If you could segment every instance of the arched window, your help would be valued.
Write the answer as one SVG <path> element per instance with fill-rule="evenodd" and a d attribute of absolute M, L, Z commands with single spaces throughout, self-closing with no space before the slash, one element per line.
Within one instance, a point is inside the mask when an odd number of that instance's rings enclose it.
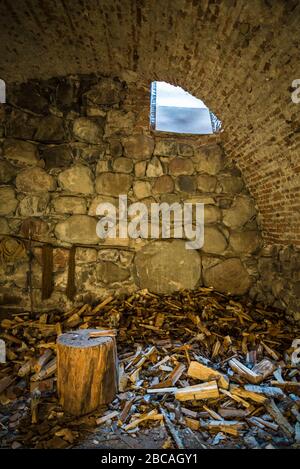
<path fill-rule="evenodd" d="M 207 107 L 204 103 L 179 87 L 171 85 L 165 82 L 154 81 L 151 85 L 150 125 L 153 130 L 167 132 L 194 134 L 212 134 L 221 131 L 221 122 Z"/>

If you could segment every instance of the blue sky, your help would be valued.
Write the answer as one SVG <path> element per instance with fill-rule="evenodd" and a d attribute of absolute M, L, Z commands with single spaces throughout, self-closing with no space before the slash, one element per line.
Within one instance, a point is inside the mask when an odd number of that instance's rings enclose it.
<path fill-rule="evenodd" d="M 201 100 L 194 97 L 190 94 L 181 88 L 177 86 L 172 85 L 165 82 L 156 82 L 157 86 L 157 95 L 156 102 L 157 106 L 181 107 L 190 108 L 207 108 Z"/>

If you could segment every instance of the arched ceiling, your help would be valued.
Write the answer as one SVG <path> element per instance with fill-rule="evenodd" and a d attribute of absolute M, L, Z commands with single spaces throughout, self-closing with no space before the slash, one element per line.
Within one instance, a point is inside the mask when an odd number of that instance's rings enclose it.
<path fill-rule="evenodd" d="M 300 243 L 300 168 L 299 157 L 300 106 L 291 101 L 291 82 L 300 77 L 299 49 L 300 45 L 300 2 L 296 0 L 46 0 L 0 0 L 0 77 L 8 83 L 25 81 L 31 78 L 47 78 L 60 75 L 94 72 L 119 74 L 125 70 L 132 70 L 146 80 L 158 79 L 179 85 L 204 101 L 224 123 L 225 131 L 223 135 L 224 147 L 241 169 L 246 182 L 257 203 L 266 240 L 273 243 Z"/>

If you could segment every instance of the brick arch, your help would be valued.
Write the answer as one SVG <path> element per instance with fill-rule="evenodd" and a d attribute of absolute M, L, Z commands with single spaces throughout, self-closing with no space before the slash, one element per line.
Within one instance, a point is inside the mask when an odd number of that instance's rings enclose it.
<path fill-rule="evenodd" d="M 48 4 L 35 0 L 21 0 L 14 5 L 9 2 L 2 2 L 0 8 L 1 53 L 0 77 L 8 82 L 78 73 L 101 72 L 118 74 L 125 70 L 131 70 L 149 80 L 158 79 L 179 85 L 202 99 L 224 123 L 223 144 L 226 151 L 236 162 L 258 206 L 265 240 L 274 244 L 300 244 L 299 192 L 300 188 L 299 163 L 299 107 L 291 102 L 291 82 L 300 75 L 298 55 L 300 36 L 299 24 L 300 6 L 297 1 L 266 0 L 198 1 L 186 0 L 156 2 L 125 0 L 112 2 L 108 0 L 59 1 Z"/>

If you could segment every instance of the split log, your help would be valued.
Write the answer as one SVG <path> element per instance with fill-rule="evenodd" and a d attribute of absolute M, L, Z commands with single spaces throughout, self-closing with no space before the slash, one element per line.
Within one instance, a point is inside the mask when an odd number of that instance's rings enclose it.
<path fill-rule="evenodd" d="M 128 418 L 133 405 L 133 399 L 130 400 L 125 402 L 124 408 L 123 409 L 119 417 L 118 424 L 120 426 L 124 424 Z"/>
<path fill-rule="evenodd" d="M 30 359 L 24 363 L 20 368 L 18 371 L 18 376 L 20 377 L 24 377 L 30 374 L 32 367 L 33 363 L 33 359 Z"/>
<path fill-rule="evenodd" d="M 220 408 L 219 407 L 218 412 L 223 418 L 245 418 L 249 413 L 249 411 L 241 409 L 229 408 Z"/>
<path fill-rule="evenodd" d="M 294 434 L 294 430 L 293 428 L 286 418 L 282 413 L 273 400 L 271 399 L 265 406 L 270 415 L 272 416 L 274 420 L 285 434 L 288 438 L 292 438 Z"/>
<path fill-rule="evenodd" d="M 249 399 L 257 403 L 262 404 L 266 403 L 267 401 L 267 397 L 266 397 L 262 394 L 258 394 L 258 393 L 241 388 L 240 387 L 232 386 L 230 389 L 231 393 L 234 395 L 246 400 Z"/>
<path fill-rule="evenodd" d="M 116 395 L 118 383 L 118 372 L 116 346 L 114 337 L 91 337 L 90 334 L 97 331 L 94 329 L 86 329 L 67 333 L 60 335 L 57 340 L 57 385 L 60 402 L 64 409 L 71 414 L 79 416 L 93 411 L 101 405 L 110 403 Z"/>
<path fill-rule="evenodd" d="M 12 384 L 13 384 L 16 378 L 12 376 L 8 376 L 6 377 L 2 377 L 4 378 L 0 379 L 0 394 L 4 391 Z"/>
<path fill-rule="evenodd" d="M 183 414 L 188 417 L 195 419 L 197 419 L 198 415 L 198 413 L 187 408 L 183 407 L 181 407 L 181 410 L 182 414 Z M 166 407 L 166 404 L 165 405 Z"/>
<path fill-rule="evenodd" d="M 159 414 L 157 409 L 153 409 L 153 410 L 140 416 L 140 417 L 134 420 L 124 427 L 124 430 L 127 431 L 132 429 L 136 427 L 141 423 L 147 420 L 163 420 L 163 415 L 161 414 Z"/>
<path fill-rule="evenodd" d="M 38 358 L 36 362 L 33 366 L 33 370 L 37 373 L 41 371 L 44 366 L 49 360 L 50 359 L 52 354 L 52 350 L 50 349 L 46 349 L 44 353 Z"/>
<path fill-rule="evenodd" d="M 216 380 L 218 381 L 218 385 L 222 388 L 228 389 L 229 385 L 229 381 L 228 378 L 216 370 L 215 370 L 197 362 L 198 361 L 191 361 L 187 374 L 190 377 L 203 381 Z"/>
<path fill-rule="evenodd" d="M 179 435 L 178 432 L 173 424 L 170 419 L 167 412 L 164 410 L 162 406 L 160 406 L 160 410 L 164 418 L 165 422 L 166 425 L 178 449 L 185 449 L 184 444 Z"/>
<path fill-rule="evenodd" d="M 53 358 L 50 362 L 45 365 L 40 371 L 31 377 L 31 381 L 37 381 L 45 379 L 49 377 L 55 373 L 57 368 L 57 363 L 56 358 Z"/>
<path fill-rule="evenodd" d="M 253 392 L 260 394 L 262 394 L 269 398 L 272 397 L 278 399 L 282 399 L 286 396 L 285 395 L 281 389 L 277 387 L 267 386 L 248 385 L 244 385 L 245 390 Z"/>
<path fill-rule="evenodd" d="M 220 391 L 221 393 L 226 395 L 232 399 L 233 400 L 243 405 L 246 409 L 250 409 L 251 407 L 251 405 L 246 401 L 242 398 L 236 395 L 235 395 L 228 391 L 224 389 L 220 389 Z"/>
<path fill-rule="evenodd" d="M 281 388 L 288 392 L 298 394 L 296 395 L 300 395 L 300 382 L 289 381 L 285 381 L 281 382 L 272 380 L 271 383 L 271 385 L 276 386 L 279 388 Z"/>
<path fill-rule="evenodd" d="M 38 407 L 40 400 L 41 396 L 41 392 L 37 389 L 33 391 L 31 395 L 31 423 L 33 424 L 37 424 L 38 422 Z"/>
<path fill-rule="evenodd" d="M 218 387 L 216 381 L 209 381 L 211 382 L 204 383 L 199 385 L 189 386 L 177 390 L 175 394 L 175 398 L 180 401 L 193 400 L 203 399 L 218 398 L 219 394 Z"/>
<path fill-rule="evenodd" d="M 211 431 L 215 431 L 219 432 L 220 431 L 231 435 L 237 437 L 239 434 L 239 430 L 243 429 L 246 423 L 237 421 L 215 420 L 210 420 L 206 421 L 200 420 L 200 423 L 202 428 L 207 429 Z"/>
<path fill-rule="evenodd" d="M 248 368 L 244 365 L 238 360 L 234 358 L 230 360 L 229 359 L 229 364 L 233 371 L 234 371 L 240 376 L 249 382 L 255 384 L 259 383 L 261 380 L 259 375 Z"/>
<path fill-rule="evenodd" d="M 184 420 L 184 424 L 190 428 L 192 430 L 198 431 L 200 428 L 200 424 L 199 420 L 194 419 L 189 417 L 185 417 Z"/>
<path fill-rule="evenodd" d="M 252 371 L 260 376 L 260 378 L 258 382 L 262 382 L 263 381 L 269 376 L 273 374 L 273 373 L 276 369 L 276 365 L 270 360 L 266 358 L 265 358 L 254 366 L 252 370 Z"/>
<path fill-rule="evenodd" d="M 97 425 L 101 425 L 103 423 L 107 422 L 108 420 L 112 420 L 114 418 L 118 416 L 119 412 L 117 411 L 112 411 L 97 419 L 96 418 L 96 423 Z"/>

